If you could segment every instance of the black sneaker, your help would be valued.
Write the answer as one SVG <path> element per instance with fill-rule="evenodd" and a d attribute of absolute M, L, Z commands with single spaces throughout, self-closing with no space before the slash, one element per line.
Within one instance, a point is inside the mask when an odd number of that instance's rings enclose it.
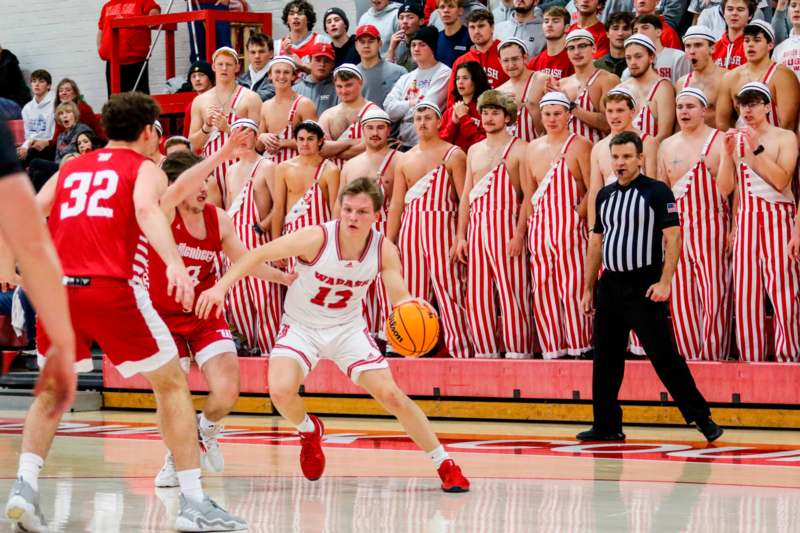
<path fill-rule="evenodd" d="M 591 429 L 581 432 L 576 435 L 576 439 L 582 441 L 624 441 L 626 438 L 625 434 L 620 431 L 616 432 L 602 432 L 593 427 Z"/>
<path fill-rule="evenodd" d="M 705 419 L 696 421 L 696 425 L 698 430 L 704 435 L 708 442 L 712 442 L 718 439 L 723 433 L 723 429 L 719 426 L 710 418 Z"/>

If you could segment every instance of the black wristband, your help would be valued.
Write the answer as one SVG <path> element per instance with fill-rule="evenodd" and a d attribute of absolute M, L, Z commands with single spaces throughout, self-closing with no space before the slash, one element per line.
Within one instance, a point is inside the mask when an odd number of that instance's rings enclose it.
<path fill-rule="evenodd" d="M 764 152 L 765 148 L 763 145 L 764 144 L 760 144 L 755 150 L 753 150 L 752 154 L 756 156 Z"/>
<path fill-rule="evenodd" d="M 259 236 L 264 236 L 266 233 L 262 227 L 257 223 L 253 223 L 252 228 Z"/>

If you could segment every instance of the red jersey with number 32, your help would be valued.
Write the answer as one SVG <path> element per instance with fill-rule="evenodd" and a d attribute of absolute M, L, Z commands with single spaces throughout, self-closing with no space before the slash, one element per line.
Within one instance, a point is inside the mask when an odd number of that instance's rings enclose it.
<path fill-rule="evenodd" d="M 48 223 L 65 274 L 69 276 L 105 277 L 133 279 L 133 265 L 141 232 L 135 217 L 133 194 L 138 172 L 146 157 L 130 149 L 115 148 L 96 150 L 67 162 L 60 170 L 53 204 Z"/>
<path fill-rule="evenodd" d="M 187 270 L 195 285 L 195 297 L 205 290 L 210 288 L 216 283 L 216 270 L 214 260 L 218 252 L 222 250 L 217 207 L 212 204 L 206 204 L 204 210 L 203 217 L 207 235 L 201 239 L 194 237 L 188 230 L 177 209 L 171 228 L 178 251 L 182 258 Z M 182 306 L 169 296 L 167 290 L 166 265 L 154 250 L 149 248 L 149 289 L 151 300 L 156 310 L 160 313 L 184 313 Z"/>
<path fill-rule="evenodd" d="M 298 257 L 295 266 L 298 277 L 288 288 L 284 304 L 285 314 L 294 321 L 312 328 L 324 328 L 344 325 L 362 317 L 362 301 L 381 268 L 381 248 L 383 236 L 372 228 L 360 258 L 351 260 L 342 259 L 340 243 L 338 238 L 339 220 L 333 220 L 319 226 L 325 231 L 325 238 L 317 257 L 310 262 L 305 262 Z"/>

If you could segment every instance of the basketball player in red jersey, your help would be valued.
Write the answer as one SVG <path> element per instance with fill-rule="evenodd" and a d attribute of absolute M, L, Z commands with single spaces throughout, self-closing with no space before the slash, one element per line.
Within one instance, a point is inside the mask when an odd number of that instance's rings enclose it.
<path fill-rule="evenodd" d="M 230 134 L 230 126 L 237 118 L 247 118 L 258 122 L 262 104 L 261 99 L 255 92 L 237 84 L 237 76 L 239 69 L 239 56 L 233 48 L 223 47 L 213 52 L 212 65 L 215 75 L 215 87 L 197 96 L 193 101 L 191 107 L 191 121 L 189 138 L 193 149 L 207 157 L 221 148 Z M 226 202 L 225 177 L 228 169 L 235 161 L 227 161 L 215 169 L 215 187 L 211 187 L 212 201 L 222 207 Z"/>
<path fill-rule="evenodd" d="M 209 531 L 207 524 L 215 524 L 216 529 L 229 531 L 245 529 L 247 524 L 220 508 L 202 491 L 194 411 L 185 377 L 178 364 L 176 345 L 162 319 L 155 313 L 148 294 L 135 272 L 143 258 L 138 244 L 142 232 L 166 266 L 166 290 L 184 308 L 192 308 L 193 286 L 176 246 L 158 200 L 166 188 L 166 175 L 144 156 L 156 140 L 153 124 L 159 108 L 151 98 L 136 92 L 113 95 L 103 108 L 103 126 L 110 140 L 106 148 L 93 151 L 66 163 L 39 193 L 39 202 L 48 222 L 64 270 L 76 343 L 76 371 L 91 370 L 90 344 L 96 340 L 124 378 L 140 373 L 151 383 L 156 399 L 162 437 L 174 455 L 181 492 L 179 514 L 175 525 L 178 530 Z M 27 531 L 47 530 L 38 505 L 37 477 L 60 420 L 46 417 L 41 397 L 36 399 L 27 417 L 23 434 L 20 483 L 12 493 L 5 513 Z M 37 336 L 39 353 L 47 353 L 51 342 L 41 324 Z"/>
<path fill-rule="evenodd" d="M 236 234 L 233 221 L 225 211 L 208 202 L 208 178 L 220 163 L 232 159 L 247 134 L 244 128 L 235 129 L 224 146 L 212 156 L 204 160 L 191 153 L 179 153 L 167 158 L 163 168 L 171 185 L 161 198 L 160 205 L 169 222 L 179 252 L 194 283 L 195 295 L 212 286 L 216 280 L 215 257 L 221 251 L 233 262 L 248 250 Z M 199 319 L 191 311 L 187 311 L 167 295 L 166 264 L 154 253 L 149 253 L 149 292 L 155 309 L 164 320 L 177 345 L 182 365 L 187 372 L 192 355 L 208 383 L 209 393 L 202 412 L 198 416 L 199 435 L 201 443 L 201 464 L 212 473 L 224 471 L 224 459 L 216 439 L 223 427 L 218 422 L 230 412 L 239 395 L 239 368 L 236 350 L 228 324 L 224 318 Z M 177 487 L 178 483 L 173 456 L 169 451 L 164 464 L 155 481 L 157 487 Z M 262 264 L 255 274 L 266 281 L 288 284 L 294 276 Z"/>
<path fill-rule="evenodd" d="M 447 492 L 464 492 L 469 490 L 469 482 L 441 445 L 424 413 L 397 386 L 387 364 L 368 332 L 362 314 L 363 302 L 369 287 L 380 273 L 391 302 L 397 305 L 412 299 L 403 279 L 398 249 L 373 228 L 384 199 L 374 178 L 367 177 L 351 181 L 339 194 L 340 219 L 300 229 L 249 252 L 232 266 L 219 283 L 199 296 L 196 311 L 200 317 L 206 317 L 216 308 L 217 316 L 223 310 L 226 290 L 239 279 L 251 273 L 262 263 L 294 257 L 299 276 L 287 291 L 280 336 L 270 356 L 269 373 L 269 390 L 274 406 L 300 431 L 301 445 L 300 461 L 303 474 L 312 481 L 320 478 L 324 471 L 325 459 L 321 446 L 324 427 L 319 418 L 307 414 L 297 390 L 321 357 L 330 359 L 357 384 L 363 387 L 388 411 L 398 419 L 412 440 L 430 456 L 442 481 L 441 489 Z"/>

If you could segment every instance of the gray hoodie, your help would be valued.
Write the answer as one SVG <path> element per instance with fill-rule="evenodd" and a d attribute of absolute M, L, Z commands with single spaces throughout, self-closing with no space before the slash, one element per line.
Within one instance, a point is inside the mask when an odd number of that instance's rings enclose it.
<path fill-rule="evenodd" d="M 388 49 L 392 35 L 399 30 L 398 14 L 397 13 L 401 6 L 399 4 L 390 2 L 384 9 L 378 12 L 372 7 L 359 19 L 358 26 L 369 24 L 373 25 L 380 31 L 382 42 L 381 55 L 385 55 Z"/>

